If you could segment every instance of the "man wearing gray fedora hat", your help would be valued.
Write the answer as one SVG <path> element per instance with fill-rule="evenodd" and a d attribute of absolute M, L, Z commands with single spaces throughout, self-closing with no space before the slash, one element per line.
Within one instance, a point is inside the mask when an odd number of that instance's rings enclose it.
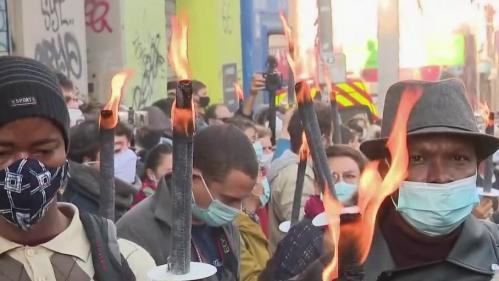
<path fill-rule="evenodd" d="M 383 160 L 379 171 L 384 175 L 390 164 L 390 158 L 385 144 L 391 132 L 402 95 L 408 87 L 419 87 L 422 91 L 422 96 L 415 105 L 409 117 L 407 128 L 409 163 L 406 180 L 401 184 L 400 189 L 385 200 L 378 214 L 377 228 L 368 258 L 364 265 L 364 280 L 490 280 L 499 268 L 499 229 L 497 225 L 477 219 L 471 213 L 480 200 L 476 188 L 477 167 L 479 163 L 499 148 L 499 139 L 479 132 L 476 125 L 472 109 L 467 100 L 463 84 L 457 78 L 435 82 L 411 81 L 400 82 L 391 86 L 386 95 L 381 134 L 380 138 L 364 142 L 360 148 L 365 155 L 373 160 Z"/>
<path fill-rule="evenodd" d="M 354 238 L 340 239 L 339 280 L 388 281 L 414 281 L 429 280 L 433 281 L 490 280 L 499 281 L 499 225 L 473 217 L 472 211 L 479 201 L 476 185 L 477 169 L 479 163 L 499 148 L 499 139 L 479 132 L 476 125 L 472 109 L 467 100 L 463 84 L 457 78 L 437 82 L 407 81 L 396 83 L 389 88 L 385 101 L 381 134 L 380 138 L 363 142 L 360 149 L 370 160 L 380 160 L 379 172 L 384 177 L 389 169 L 391 161 L 386 145 L 394 124 L 402 96 L 421 91 L 422 95 L 412 109 L 407 124 L 407 148 L 409 161 L 406 179 L 401 184 L 399 189 L 385 199 L 378 212 L 374 235 L 367 259 L 363 264 L 358 264 L 359 245 L 351 245 L 353 241 L 363 242 Z M 323 267 L 331 261 L 333 253 L 327 252 L 303 272 L 297 280 L 302 281 L 322 280 Z"/>

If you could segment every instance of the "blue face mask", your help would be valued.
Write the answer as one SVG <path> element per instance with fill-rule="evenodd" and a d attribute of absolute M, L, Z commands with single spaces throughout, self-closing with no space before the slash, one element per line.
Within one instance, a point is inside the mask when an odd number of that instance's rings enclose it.
<path fill-rule="evenodd" d="M 336 195 L 339 201 L 344 204 L 349 202 L 357 191 L 357 186 L 353 184 L 346 183 L 346 182 L 341 181 L 337 183 L 335 183 L 335 187 Z"/>
<path fill-rule="evenodd" d="M 217 199 L 214 199 L 209 190 L 203 178 L 203 182 L 206 189 L 212 200 L 210 204 L 207 209 L 201 208 L 196 205 L 195 202 L 192 205 L 192 214 L 197 218 L 205 223 L 209 226 L 216 227 L 222 226 L 231 223 L 241 211 L 226 205 Z"/>
<path fill-rule="evenodd" d="M 406 222 L 408 223 L 418 231 L 428 236 L 439 236 L 447 234 L 451 232 L 464 222 L 468 215 L 470 215 L 473 209 L 479 202 L 479 197 L 476 186 L 476 175 L 470 177 L 449 183 L 445 184 L 435 184 L 419 182 L 403 182 L 400 188 L 397 209 Z"/>
<path fill-rule="evenodd" d="M 253 147 L 255 151 L 257 158 L 257 159 L 260 164 L 263 156 L 263 148 L 262 144 L 258 141 L 257 141 L 253 143 Z"/>
<path fill-rule="evenodd" d="M 270 191 L 270 186 L 268 181 L 266 177 L 265 177 L 262 182 L 263 189 L 263 193 L 260 197 L 261 205 L 264 206 L 269 202 L 271 190 Z"/>

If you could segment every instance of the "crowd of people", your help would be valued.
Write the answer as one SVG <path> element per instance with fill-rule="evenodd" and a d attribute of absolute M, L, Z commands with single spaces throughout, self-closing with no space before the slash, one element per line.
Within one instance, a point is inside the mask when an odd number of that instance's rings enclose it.
<path fill-rule="evenodd" d="M 335 254 L 339 259 L 338 280 L 492 280 L 499 267 L 499 229 L 496 223 L 497 199 L 479 195 L 477 187 L 485 173 L 482 162 L 499 149 L 499 139 L 479 131 L 463 85 L 457 78 L 435 82 L 413 81 L 396 83 L 387 91 L 382 122 L 375 122 L 362 113 L 344 121 L 339 129 L 333 127 L 333 113 L 330 104 L 317 100 L 313 104 L 329 169 L 333 178 L 336 197 L 341 204 L 340 229 L 359 219 L 358 188 L 361 176 L 369 160 L 379 160 L 378 172 L 385 178 L 393 160 L 386 147 L 403 96 L 416 87 L 422 93 L 407 121 L 407 146 L 409 161 L 405 178 L 396 192 L 385 198 L 377 215 L 373 241 L 366 260 L 358 258 L 361 237 L 338 240 L 340 252 L 334 253 L 327 223 L 317 223 L 319 217 L 324 216 L 324 187 L 312 159 L 306 163 L 298 222 L 290 227 L 285 226 L 292 218 L 303 137 L 304 124 L 295 105 L 277 106 L 275 133 L 269 127 L 269 107 L 260 107 L 255 103 L 265 90 L 265 77 L 256 73 L 251 84 L 251 91 L 239 110 L 232 113 L 224 103 L 211 103 L 206 85 L 199 81 L 193 82 L 196 131 L 193 144 L 191 260 L 215 266 L 216 274 L 202 280 L 217 281 L 323 280 L 322 273 Z M 115 130 L 114 159 L 116 222 L 99 217 L 100 179 L 99 106 L 84 104 L 77 99 L 71 81 L 31 59 L 16 57 L 0 57 L 0 280 L 149 280 L 147 273 L 156 266 L 170 263 L 174 228 L 172 181 L 173 150 L 172 115 L 176 83 L 167 84 L 167 96 L 144 109 L 147 120 L 138 124 L 121 119 Z M 333 143 L 334 132 L 341 132 L 341 143 Z"/>

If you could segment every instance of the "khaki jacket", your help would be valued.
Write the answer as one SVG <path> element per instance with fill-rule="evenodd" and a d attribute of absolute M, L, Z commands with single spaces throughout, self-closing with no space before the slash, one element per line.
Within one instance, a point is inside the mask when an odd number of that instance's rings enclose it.
<path fill-rule="evenodd" d="M 236 224 L 239 228 L 241 235 L 241 264 L 240 268 L 241 272 L 241 281 L 256 281 L 261 273 L 265 268 L 267 262 L 270 258 L 270 252 L 268 248 L 268 242 L 259 224 L 253 221 L 250 217 L 245 214 L 240 214 L 236 220 Z"/>
<path fill-rule="evenodd" d="M 270 249 L 273 254 L 277 247 L 278 242 L 286 235 L 279 230 L 279 225 L 283 222 L 291 219 L 292 208 L 294 197 L 299 160 L 297 155 L 288 151 L 286 153 L 273 163 L 268 178 L 271 188 L 271 197 L 269 206 Z M 301 201 L 300 220 L 303 216 L 304 212 L 304 206 L 309 197 L 314 194 L 314 174 L 311 163 L 307 167 L 302 197 Z M 281 162 L 283 157 L 288 159 Z"/>

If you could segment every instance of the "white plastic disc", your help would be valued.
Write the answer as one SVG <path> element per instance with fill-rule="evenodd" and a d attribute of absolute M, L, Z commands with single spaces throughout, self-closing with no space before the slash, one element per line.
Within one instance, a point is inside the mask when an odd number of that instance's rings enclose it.
<path fill-rule="evenodd" d="M 203 279 L 214 275 L 218 271 L 215 267 L 209 264 L 194 262 L 190 262 L 190 272 L 186 274 L 182 275 L 176 275 L 172 273 L 167 271 L 167 265 L 158 266 L 148 272 L 148 277 L 153 281 L 187 281 Z"/>
<path fill-rule="evenodd" d="M 318 215 L 312 220 L 312 224 L 317 227 L 321 227 L 326 226 L 329 224 L 327 216 L 325 212 L 323 212 Z M 360 208 L 357 206 L 350 206 L 352 207 L 348 207 L 342 208 L 341 213 L 342 214 L 356 214 L 360 212 Z"/>
<path fill-rule="evenodd" d="M 479 195 L 481 196 L 488 197 L 499 197 L 499 191 L 493 188 L 489 191 L 491 192 L 484 192 L 484 191 L 482 187 L 477 187 Z"/>
<path fill-rule="evenodd" d="M 312 220 L 312 224 L 317 227 L 322 227 L 328 225 L 327 216 L 325 212 L 323 212 L 318 215 Z"/>
<path fill-rule="evenodd" d="M 279 230 L 284 233 L 288 233 L 290 228 L 291 228 L 291 221 L 286 221 L 282 222 L 279 226 Z"/>

